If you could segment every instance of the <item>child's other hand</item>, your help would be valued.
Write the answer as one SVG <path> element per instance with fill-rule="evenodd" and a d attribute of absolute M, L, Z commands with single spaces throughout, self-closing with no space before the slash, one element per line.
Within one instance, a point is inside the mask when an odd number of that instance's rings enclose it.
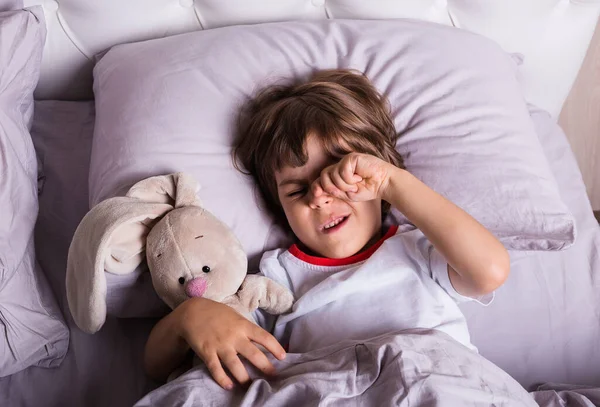
<path fill-rule="evenodd" d="M 391 164 L 376 157 L 368 154 L 354 153 L 350 153 L 342 158 L 339 162 L 323 169 L 319 178 L 314 181 L 311 187 L 313 195 L 319 197 L 323 191 L 337 198 L 352 201 L 367 201 L 379 198 L 382 198 L 389 182 L 390 173 L 392 169 L 397 168 Z"/>
<path fill-rule="evenodd" d="M 247 372 L 238 355 L 242 356 L 266 374 L 274 374 L 274 367 L 266 356 L 256 345 L 260 344 L 280 360 L 285 358 L 285 351 L 279 343 L 273 336 L 226 305 L 203 298 L 191 298 L 183 303 L 173 311 L 179 313 L 177 326 L 178 334 L 203 361 L 217 383 L 225 389 L 233 388 L 233 383 L 224 370 L 223 365 L 227 368 L 239 383 L 244 384 L 250 380 Z"/>

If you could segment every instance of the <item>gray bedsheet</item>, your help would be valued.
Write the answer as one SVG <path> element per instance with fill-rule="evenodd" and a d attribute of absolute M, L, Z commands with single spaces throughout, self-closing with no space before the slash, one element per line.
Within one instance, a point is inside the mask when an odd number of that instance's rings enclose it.
<path fill-rule="evenodd" d="M 508 372 L 530 391 L 538 385 L 547 382 L 600 386 L 600 227 L 594 217 L 578 167 L 564 134 L 547 114 L 532 107 L 532 116 L 545 152 L 559 186 L 562 198 L 572 212 L 576 220 L 577 236 L 575 244 L 569 249 L 559 252 L 511 252 L 511 274 L 508 280 L 497 292 L 494 302 L 487 308 L 466 304 L 460 306 L 466 316 L 473 341 L 483 355 Z"/>
<path fill-rule="evenodd" d="M 135 407 L 168 406 L 314 406 L 320 405 L 335 406 L 420 406 L 424 407 L 445 406 L 536 406 L 535 401 L 514 379 L 486 359 L 457 342 L 446 334 L 435 330 L 410 330 L 382 336 L 368 341 L 343 343 L 305 354 L 289 354 L 284 362 L 273 360 L 278 373 L 275 377 L 265 381 L 252 370 L 252 383 L 247 390 L 239 387 L 234 391 L 222 390 L 211 377 L 205 367 L 201 365 L 147 395 L 137 403 Z"/>
<path fill-rule="evenodd" d="M 511 375 L 529 391 L 537 390 L 534 397 L 544 406 L 584 406 L 591 401 L 600 404 L 600 229 L 592 214 L 580 174 L 564 136 L 544 113 L 536 113 L 535 120 L 538 130 L 561 190 L 562 195 L 577 220 L 578 236 L 575 245 L 567 251 L 554 253 L 512 253 L 512 273 L 507 282 L 498 292 L 494 302 L 489 308 L 463 306 L 475 344 L 483 355 Z M 64 279 L 67 249 L 76 226 L 87 210 L 87 177 L 94 116 L 93 102 L 36 102 L 33 133 L 43 170 L 40 200 L 40 212 L 36 233 L 38 259 L 47 275 L 71 330 L 71 344 L 65 362 L 57 369 L 32 368 L 0 380 L 0 406 L 131 406 L 156 386 L 144 376 L 142 368 L 143 345 L 154 320 L 118 320 L 110 318 L 102 331 L 92 337 L 77 330 L 68 314 L 64 290 Z M 584 386 L 577 387 L 549 384 L 538 387 L 541 382 L 580 384 Z"/>
<path fill-rule="evenodd" d="M 205 366 L 199 365 L 178 378 L 149 393 L 138 402 L 134 407 L 167 406 L 301 406 L 417 406 L 425 407 L 444 406 L 453 407 L 462 406 L 529 406 L 556 407 L 569 406 L 592 407 L 600 404 L 600 388 L 548 384 L 529 394 L 515 380 L 494 364 L 463 346 L 444 333 L 433 330 L 410 330 L 382 336 L 368 341 L 344 343 L 306 354 L 289 354 L 284 362 L 271 359 L 278 372 L 276 377 L 266 378 L 247 363 L 252 381 L 247 388 L 237 387 L 230 391 L 222 390 L 210 376 Z"/>

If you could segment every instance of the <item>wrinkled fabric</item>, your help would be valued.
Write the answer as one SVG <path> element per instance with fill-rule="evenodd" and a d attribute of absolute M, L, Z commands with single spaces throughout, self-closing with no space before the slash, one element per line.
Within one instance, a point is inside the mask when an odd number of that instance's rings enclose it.
<path fill-rule="evenodd" d="M 200 365 L 178 378 L 151 392 L 136 403 L 135 407 L 164 406 L 290 406 L 294 405 L 363 406 L 417 406 L 421 407 L 492 406 L 591 407 L 600 405 L 600 387 L 567 385 L 551 383 L 538 386 L 537 390 L 528 394 L 515 380 L 495 365 L 457 342 L 444 333 L 434 330 L 409 330 L 364 341 L 349 342 L 303 354 L 289 354 L 283 362 L 270 358 L 278 372 L 272 377 L 264 377 L 250 364 L 246 363 L 252 381 L 247 389 L 237 386 L 231 391 L 224 390 L 213 380 L 205 366 Z"/>
<path fill-rule="evenodd" d="M 15 10 L 19 9 L 23 7 L 23 1 L 21 0 L 0 0 L 0 12 L 5 11 Z"/>
<path fill-rule="evenodd" d="M 41 6 L 30 9 L 4 12 L 0 12 L 0 377 L 9 375 L 31 366 L 54 367 L 59 365 L 67 351 L 69 333 L 44 274 L 36 261 L 33 232 L 38 213 L 37 159 L 28 129 L 31 124 L 33 109 L 33 91 L 37 83 L 46 31 Z"/>
<path fill-rule="evenodd" d="M 600 387 L 569 385 L 550 383 L 546 383 L 538 387 L 537 391 L 531 393 L 538 404 L 543 407 L 591 407 L 600 406 Z"/>
<path fill-rule="evenodd" d="M 130 407 L 156 385 L 143 374 L 143 349 L 150 330 L 157 321 L 150 319 L 137 319 L 119 320 L 109 317 L 101 331 L 94 335 L 86 334 L 76 327 L 69 312 L 66 296 L 65 278 L 68 248 L 77 225 L 88 210 L 87 178 L 94 121 L 94 102 L 36 101 L 33 125 L 31 133 L 39 160 L 39 183 L 41 191 L 39 198 L 39 214 L 35 229 L 35 236 L 37 260 L 44 271 L 70 329 L 69 349 L 60 366 L 54 369 L 27 369 L 0 379 L 0 406 L 41 407 L 80 407 Z"/>
<path fill-rule="evenodd" d="M 252 369 L 252 383 L 246 391 L 238 386 L 234 391 L 223 390 L 212 378 L 204 366 L 199 366 L 173 381 L 150 393 L 137 403 L 135 407 L 156 406 L 301 406 L 321 405 L 334 406 L 418 406 L 422 407 L 445 406 L 453 407 L 460 406 L 536 406 L 535 401 L 515 380 L 483 357 L 461 345 L 445 334 L 435 330 L 410 330 L 391 335 L 386 335 L 367 341 L 342 344 L 303 354 L 289 354 L 284 362 L 274 361 L 277 372 L 273 378 L 262 378 Z"/>
<path fill-rule="evenodd" d="M 471 304 L 462 304 L 461 308 L 468 322 L 472 340 L 482 354 L 509 373 L 529 390 L 534 390 L 538 384 L 547 382 L 570 383 L 595 387 L 600 386 L 600 227 L 593 214 L 580 171 L 565 134 L 547 112 L 530 105 L 531 117 L 547 158 L 551 164 L 553 174 L 560 188 L 561 197 L 575 217 L 578 236 L 572 247 L 561 252 L 509 251 L 511 262 L 511 272 L 506 282 L 497 289 L 494 303 L 485 309 Z"/>

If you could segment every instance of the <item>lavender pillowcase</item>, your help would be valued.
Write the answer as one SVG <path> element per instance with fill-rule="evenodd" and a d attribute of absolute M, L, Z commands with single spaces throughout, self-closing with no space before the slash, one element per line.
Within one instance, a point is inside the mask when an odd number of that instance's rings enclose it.
<path fill-rule="evenodd" d="M 46 31 L 41 6 L 29 9 L 5 12 L 0 12 L 0 113 L 0 206 L 2 215 L 0 219 L 0 377 L 9 375 L 30 366 L 52 367 L 60 364 L 67 350 L 69 333 L 50 287 L 35 258 L 33 232 L 38 212 L 37 189 L 37 160 L 28 129 L 33 114 L 33 91 L 37 83 Z"/>
<path fill-rule="evenodd" d="M 90 170 L 90 205 L 123 193 L 135 182 L 148 176 L 186 170 L 196 176 L 202 186 L 200 196 L 206 207 L 232 227 L 249 254 L 252 266 L 264 250 L 283 244 L 282 234 L 260 207 L 251 180 L 239 174 L 231 165 L 230 148 L 238 107 L 260 87 L 289 77 L 306 75 L 317 69 L 350 68 L 362 70 L 391 101 L 395 126 L 402 135 L 397 146 L 404 157 L 408 170 L 471 214 L 493 232 L 511 250 L 558 250 L 570 246 L 575 238 L 575 224 L 562 200 L 532 124 L 516 76 L 516 63 L 492 41 L 459 29 L 409 20 L 369 21 L 336 20 L 312 22 L 292 22 L 222 28 L 114 47 L 101 58 L 94 71 L 97 115 Z M 413 227 L 397 210 L 391 218 L 407 230 Z M 137 280 L 135 276 L 110 276 L 120 280 L 119 289 Z"/>
<path fill-rule="evenodd" d="M 12 10 L 15 10 L 23 8 L 23 1 L 21 0 L 0 0 L 0 12 Z"/>

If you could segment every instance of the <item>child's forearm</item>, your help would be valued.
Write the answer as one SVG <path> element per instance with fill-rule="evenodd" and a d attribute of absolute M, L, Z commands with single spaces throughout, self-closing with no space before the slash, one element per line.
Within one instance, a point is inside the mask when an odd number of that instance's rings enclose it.
<path fill-rule="evenodd" d="M 147 375 L 158 381 L 165 381 L 171 372 L 172 372 L 183 363 L 190 350 L 190 348 L 177 332 L 173 312 L 158 322 L 154 327 L 151 332 L 145 347 L 144 364 Z"/>
<path fill-rule="evenodd" d="M 508 254 L 504 247 L 492 234 L 473 218 L 461 209 L 431 189 L 407 171 L 393 167 L 383 198 L 406 216 L 415 226 L 419 228 L 434 246 L 445 258 L 449 265 L 449 275 L 454 288 L 463 295 L 476 296 L 491 292 L 502 284 L 508 275 L 510 264 Z"/>

